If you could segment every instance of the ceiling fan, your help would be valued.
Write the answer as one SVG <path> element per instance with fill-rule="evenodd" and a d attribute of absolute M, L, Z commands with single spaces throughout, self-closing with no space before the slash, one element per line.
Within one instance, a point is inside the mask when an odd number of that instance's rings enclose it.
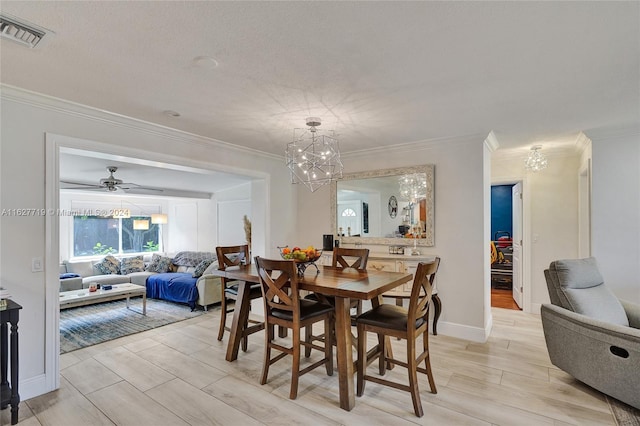
<path fill-rule="evenodd" d="M 132 189 L 139 190 L 163 192 L 163 190 L 158 188 L 146 187 L 133 183 L 126 183 L 121 180 L 114 177 L 114 173 L 117 171 L 118 167 L 114 166 L 108 166 L 107 169 L 110 173 L 108 177 L 100 179 L 99 184 L 90 184 L 79 182 L 63 181 L 59 182 L 65 185 L 63 189 L 101 190 L 106 190 L 110 192 L 119 191 L 117 190 L 127 191 Z"/>

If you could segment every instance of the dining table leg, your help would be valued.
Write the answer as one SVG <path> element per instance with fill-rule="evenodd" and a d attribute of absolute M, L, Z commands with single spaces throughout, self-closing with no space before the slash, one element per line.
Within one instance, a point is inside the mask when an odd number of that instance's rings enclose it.
<path fill-rule="evenodd" d="M 350 314 L 350 298 L 335 297 L 335 327 L 339 389 L 340 407 L 348 411 L 352 410 L 355 404 L 354 379 L 354 369 L 352 349 L 351 319 Z"/>
<path fill-rule="evenodd" d="M 243 328 L 247 321 L 249 315 L 250 297 L 250 289 L 251 283 L 242 281 L 238 284 L 238 293 L 231 326 L 229 340 L 225 359 L 228 361 L 234 361 L 237 359 L 240 345 L 244 334 Z"/>

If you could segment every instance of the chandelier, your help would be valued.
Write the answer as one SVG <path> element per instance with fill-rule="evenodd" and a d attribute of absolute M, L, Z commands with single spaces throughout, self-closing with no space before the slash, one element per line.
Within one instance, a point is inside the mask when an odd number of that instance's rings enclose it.
<path fill-rule="evenodd" d="M 527 157 L 524 162 L 525 164 L 525 169 L 535 172 L 541 171 L 547 167 L 547 159 L 545 155 L 540 152 L 541 146 L 537 145 L 532 147 Z"/>
<path fill-rule="evenodd" d="M 291 182 L 295 184 L 302 183 L 313 192 L 320 187 L 342 177 L 343 167 L 340 156 L 338 141 L 335 137 L 333 131 L 325 132 L 318 131 L 317 127 L 321 124 L 320 118 L 310 117 L 306 119 L 307 129 L 294 129 L 293 141 L 288 143 L 286 151 L 286 162 L 291 174 Z"/>
<path fill-rule="evenodd" d="M 425 173 L 415 173 L 413 174 L 404 175 L 399 178 L 400 196 L 405 200 L 413 204 L 422 199 L 426 198 L 426 190 L 427 186 Z"/>

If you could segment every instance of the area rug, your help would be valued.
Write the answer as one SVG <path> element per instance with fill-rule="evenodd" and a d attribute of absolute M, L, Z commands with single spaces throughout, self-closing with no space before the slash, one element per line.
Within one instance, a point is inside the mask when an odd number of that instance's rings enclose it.
<path fill-rule="evenodd" d="M 146 316 L 142 314 L 142 305 L 140 299 L 132 299 L 130 303 L 131 309 L 126 309 L 126 299 L 67 309 L 60 311 L 60 350 L 61 354 L 121 337 L 137 333 L 202 315 L 205 311 L 197 310 L 192 312 L 188 306 L 154 299 L 147 299 L 147 305 Z"/>
<path fill-rule="evenodd" d="M 618 426 L 640 426 L 640 410 L 630 406 L 616 399 L 607 396 L 607 400 L 611 408 L 615 418 Z"/>

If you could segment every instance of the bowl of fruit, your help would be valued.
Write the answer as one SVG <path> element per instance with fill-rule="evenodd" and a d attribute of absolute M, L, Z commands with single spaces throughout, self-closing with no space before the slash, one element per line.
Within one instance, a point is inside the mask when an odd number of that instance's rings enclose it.
<path fill-rule="evenodd" d="M 288 260 L 293 260 L 297 266 L 299 275 L 303 275 L 305 270 L 309 265 L 313 265 L 316 269 L 317 273 L 320 271 L 315 263 L 320 257 L 323 251 L 316 249 L 311 245 L 303 249 L 299 247 L 288 248 L 290 246 L 278 247 L 282 258 Z"/>

